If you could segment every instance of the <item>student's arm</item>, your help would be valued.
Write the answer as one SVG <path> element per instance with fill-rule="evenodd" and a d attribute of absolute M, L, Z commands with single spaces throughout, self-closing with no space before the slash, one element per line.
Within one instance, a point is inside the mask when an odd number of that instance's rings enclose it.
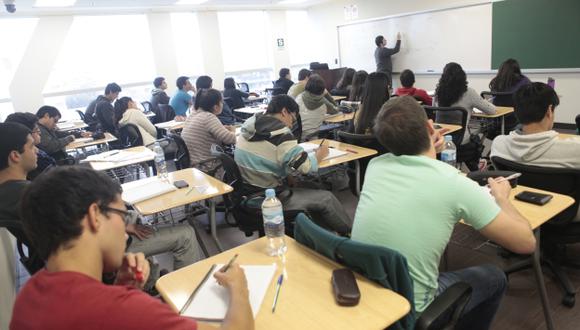
<path fill-rule="evenodd" d="M 216 116 L 211 116 L 210 120 L 208 120 L 208 130 L 216 139 L 222 143 L 227 144 L 234 144 L 236 141 L 236 137 L 235 132 L 228 129 L 224 126 Z"/>
<path fill-rule="evenodd" d="M 416 95 L 418 95 L 422 100 L 424 104 L 424 105 L 431 106 L 433 101 L 432 97 L 428 95 L 428 94 L 425 90 L 421 89 L 417 89 L 416 91 Z"/>
<path fill-rule="evenodd" d="M 68 135 L 62 138 L 58 138 L 49 134 L 42 134 L 41 141 L 38 145 L 38 147 L 46 152 L 46 153 L 51 154 L 61 151 L 70 143 L 75 139 L 73 135 Z"/>
<path fill-rule="evenodd" d="M 140 110 L 136 110 L 135 112 L 136 120 L 137 124 L 141 127 L 148 133 L 155 138 L 157 137 L 157 131 L 155 127 L 147 117 Z"/>
<path fill-rule="evenodd" d="M 496 112 L 496 107 L 491 103 L 484 99 L 479 95 L 478 95 L 476 91 L 470 88 L 469 90 L 468 88 L 468 93 L 470 93 L 469 97 L 470 97 L 472 101 L 472 105 L 476 108 L 482 111 L 486 114 L 495 114 Z"/>
<path fill-rule="evenodd" d="M 241 98 L 247 98 L 251 95 L 250 94 L 237 89 L 236 90 L 236 91 Z"/>

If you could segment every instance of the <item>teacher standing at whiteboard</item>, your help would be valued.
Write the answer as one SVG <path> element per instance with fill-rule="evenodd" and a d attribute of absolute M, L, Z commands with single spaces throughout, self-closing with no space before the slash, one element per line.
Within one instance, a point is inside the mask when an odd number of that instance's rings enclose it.
<path fill-rule="evenodd" d="M 401 43 L 401 37 L 400 33 L 397 33 L 397 40 L 396 44 L 394 48 L 386 48 L 387 41 L 381 34 L 375 38 L 375 43 L 377 47 L 374 54 L 375 59 L 377 67 L 375 71 L 385 73 L 388 77 L 389 88 L 392 88 L 392 63 L 391 56 L 399 52 Z"/>

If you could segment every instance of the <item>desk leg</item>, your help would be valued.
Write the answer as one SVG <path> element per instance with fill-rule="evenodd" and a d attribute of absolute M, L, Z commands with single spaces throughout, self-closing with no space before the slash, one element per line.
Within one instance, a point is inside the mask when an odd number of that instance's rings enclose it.
<path fill-rule="evenodd" d="M 501 117 L 501 129 L 502 135 L 505 135 L 505 115 Z"/>
<path fill-rule="evenodd" d="M 354 161 L 355 165 L 355 187 L 356 197 L 360 197 L 360 163 L 358 159 Z"/>
<path fill-rule="evenodd" d="M 541 301 L 546 323 L 547 329 L 552 330 L 554 329 L 553 321 L 551 315 L 549 303 L 541 266 L 540 257 L 540 232 L 539 228 L 534 231 L 534 233 L 537 241 L 535 250 L 532 256 L 532 263 L 534 270 Z"/>
<path fill-rule="evenodd" d="M 215 202 L 213 198 L 212 198 L 208 200 L 209 208 L 209 218 L 211 235 L 219 251 L 219 252 L 223 252 L 223 249 L 219 240 L 217 236 L 216 214 L 215 207 Z"/>

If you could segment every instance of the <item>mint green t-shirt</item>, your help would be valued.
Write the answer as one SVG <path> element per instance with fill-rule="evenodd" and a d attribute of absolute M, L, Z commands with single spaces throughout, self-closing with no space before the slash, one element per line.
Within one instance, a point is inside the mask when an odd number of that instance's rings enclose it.
<path fill-rule="evenodd" d="M 360 199 L 356 212 L 352 232 L 353 240 L 375 245 L 384 246 L 398 251 L 406 257 L 414 287 L 414 301 L 416 310 L 421 313 L 433 300 L 438 287 L 438 266 L 455 224 L 462 219 L 479 231 L 489 223 L 499 214 L 500 209 L 491 195 L 476 183 L 462 175 L 458 170 L 440 161 L 424 156 L 396 156 L 392 154 L 386 154 L 373 159 L 368 166 Z"/>

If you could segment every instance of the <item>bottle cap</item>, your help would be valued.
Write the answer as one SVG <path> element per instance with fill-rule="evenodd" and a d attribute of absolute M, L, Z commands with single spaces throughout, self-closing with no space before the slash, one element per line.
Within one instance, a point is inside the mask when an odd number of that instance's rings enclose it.
<path fill-rule="evenodd" d="M 276 193 L 275 195 L 275 190 L 273 189 L 266 189 L 266 190 L 265 194 L 266 198 L 271 198 L 275 197 Z"/>
<path fill-rule="evenodd" d="M 451 142 L 452 142 L 452 136 L 448 135 L 446 135 L 445 134 L 444 139 L 447 143 L 448 141 Z"/>

